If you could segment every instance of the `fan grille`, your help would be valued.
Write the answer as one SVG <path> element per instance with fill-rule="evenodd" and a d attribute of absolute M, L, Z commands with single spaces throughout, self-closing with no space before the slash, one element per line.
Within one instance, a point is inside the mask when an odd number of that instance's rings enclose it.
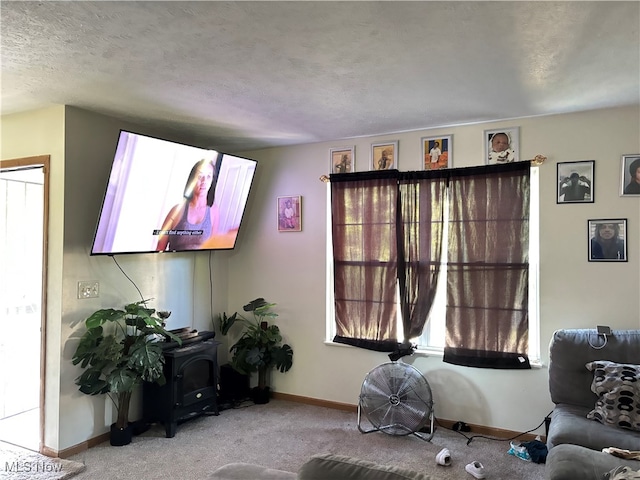
<path fill-rule="evenodd" d="M 392 435 L 406 435 L 421 430 L 429 420 L 433 405 L 431 389 L 426 379 L 415 367 L 404 363 L 390 362 L 378 366 L 368 373 L 362 385 L 360 397 L 360 407 L 371 424 L 376 428 Z"/>

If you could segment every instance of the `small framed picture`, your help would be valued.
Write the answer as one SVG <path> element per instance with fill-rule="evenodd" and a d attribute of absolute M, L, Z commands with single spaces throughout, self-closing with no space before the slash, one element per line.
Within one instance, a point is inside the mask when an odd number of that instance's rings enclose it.
<path fill-rule="evenodd" d="M 301 227 L 302 216 L 301 211 L 301 198 L 300 194 L 295 196 L 277 196 L 277 222 L 279 232 L 301 232 Z"/>
<path fill-rule="evenodd" d="M 424 170 L 437 170 L 441 169 L 452 168 L 453 153 L 452 150 L 452 135 L 441 136 L 427 137 L 421 137 L 422 149 L 422 163 L 421 168 Z"/>
<path fill-rule="evenodd" d="M 640 154 L 633 154 L 629 155 L 623 155 L 621 162 L 621 185 L 620 196 L 640 196 Z"/>
<path fill-rule="evenodd" d="M 485 160 L 487 165 L 494 164 L 509 163 L 519 161 L 519 127 L 503 128 L 484 131 L 484 144 Z"/>
<path fill-rule="evenodd" d="M 355 171 L 355 146 L 348 146 L 344 147 L 336 147 L 330 149 L 330 173 L 351 173 Z"/>
<path fill-rule="evenodd" d="M 375 143 L 371 145 L 371 170 L 388 170 L 397 168 L 398 141 L 391 141 L 393 142 L 379 143 Z"/>
<path fill-rule="evenodd" d="M 588 236 L 589 240 L 588 255 L 589 262 L 627 262 L 627 219 L 596 219 L 594 220 L 588 220 Z"/>
<path fill-rule="evenodd" d="M 565 162 L 559 162 L 557 165 L 557 203 L 594 203 L 594 172 L 595 160 L 589 160 L 587 161 Z"/>

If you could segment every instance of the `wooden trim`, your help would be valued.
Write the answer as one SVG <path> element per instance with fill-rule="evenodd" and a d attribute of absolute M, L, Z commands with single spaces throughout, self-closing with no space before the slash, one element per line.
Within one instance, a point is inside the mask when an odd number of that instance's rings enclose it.
<path fill-rule="evenodd" d="M 358 408 L 357 405 L 336 402 L 308 397 L 282 393 L 272 392 L 272 398 L 295 402 L 305 404 L 329 408 L 356 413 Z M 483 435 L 497 438 L 504 440 L 517 436 L 518 439 L 526 441 L 534 440 L 537 435 L 532 433 L 524 433 L 492 427 L 474 424 L 468 424 L 471 429 L 471 432 L 462 432 L 468 437 L 476 435 Z M 452 430 L 452 428 L 456 421 L 441 419 L 437 419 L 437 423 L 440 427 Z M 542 442 L 547 441 L 542 435 Z"/>
<path fill-rule="evenodd" d="M 272 398 L 300 403 L 310 405 L 335 409 L 350 412 L 357 413 L 357 405 L 343 403 L 313 398 L 283 393 L 273 392 L 272 394 Z"/>
<path fill-rule="evenodd" d="M 0 168 L 15 168 L 31 166 L 38 165 L 48 165 L 50 160 L 50 155 L 38 155 L 40 156 L 35 156 L 12 159 L 0 160 Z"/>
<path fill-rule="evenodd" d="M 49 456 L 53 456 L 61 458 L 68 458 L 72 456 L 82 452 L 88 449 L 105 442 L 110 440 L 110 432 L 106 432 L 81 443 L 57 452 L 55 452 L 55 455 L 46 455 Z M 54 452 L 53 450 L 50 451 Z"/>
<path fill-rule="evenodd" d="M 505 440 L 510 439 L 516 436 L 518 440 L 529 441 L 536 439 L 537 434 L 529 433 L 524 433 L 492 427 L 474 424 L 468 424 L 471 429 L 471 432 L 462 432 L 468 437 L 481 435 L 499 438 L 501 440 Z M 447 429 L 454 430 L 452 428 L 456 421 L 437 419 L 437 425 Z M 547 440 L 541 435 L 543 443 Z"/>
<path fill-rule="evenodd" d="M 45 406 L 46 394 L 45 381 L 47 372 L 46 365 L 46 354 L 47 356 L 46 342 L 48 299 L 47 295 L 48 289 L 48 260 L 49 218 L 50 166 L 50 157 L 48 154 L 43 163 L 44 182 L 43 203 L 43 231 L 42 254 L 42 269 L 41 320 L 41 373 L 40 396 L 40 449 L 45 448 Z"/>
<path fill-rule="evenodd" d="M 53 451 L 44 444 L 45 406 L 46 351 L 47 297 L 48 261 L 48 236 L 49 214 L 50 168 L 50 155 L 35 156 L 4 160 L 0 160 L 0 169 L 16 169 L 42 165 L 44 178 L 43 181 L 43 220 L 42 256 L 41 315 L 40 356 L 39 416 L 39 452 L 48 456 Z"/>

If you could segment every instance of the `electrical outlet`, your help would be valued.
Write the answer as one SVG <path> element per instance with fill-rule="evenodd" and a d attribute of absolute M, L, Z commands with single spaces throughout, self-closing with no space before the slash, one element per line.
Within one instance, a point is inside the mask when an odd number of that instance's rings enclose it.
<path fill-rule="evenodd" d="M 78 283 L 77 298 L 80 299 L 95 298 L 99 297 L 99 282 L 95 281 L 80 281 Z"/>
<path fill-rule="evenodd" d="M 610 328 L 611 327 L 598 325 L 597 328 L 598 333 L 606 336 L 607 335 L 611 335 L 612 333 Z"/>

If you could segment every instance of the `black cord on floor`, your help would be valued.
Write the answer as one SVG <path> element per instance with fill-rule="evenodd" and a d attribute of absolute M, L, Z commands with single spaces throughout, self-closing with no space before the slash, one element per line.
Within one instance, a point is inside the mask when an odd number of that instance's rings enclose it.
<path fill-rule="evenodd" d="M 464 432 L 443 426 L 438 420 L 437 417 L 434 417 L 435 421 L 440 427 L 445 428 L 458 433 L 467 439 L 467 446 L 471 443 L 474 438 L 483 438 L 496 441 L 510 441 L 515 439 L 523 435 L 534 431 L 542 426 L 551 413 L 550 411 L 549 413 L 542 422 L 535 427 L 531 429 L 524 432 L 519 433 L 513 437 L 507 438 L 493 437 L 479 434 L 477 435 L 473 435 L 467 436 Z"/>

